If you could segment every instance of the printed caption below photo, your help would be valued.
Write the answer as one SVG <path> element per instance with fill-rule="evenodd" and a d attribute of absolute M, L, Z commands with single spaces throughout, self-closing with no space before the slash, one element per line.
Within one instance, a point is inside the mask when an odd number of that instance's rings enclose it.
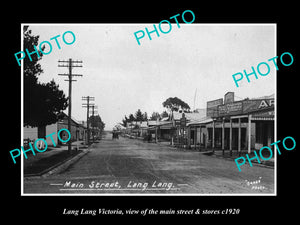
<path fill-rule="evenodd" d="M 70 216 L 81 216 L 86 215 L 84 216 L 111 215 L 140 215 L 144 216 L 151 215 L 236 215 L 240 214 L 240 209 L 238 208 L 232 208 L 212 209 L 198 209 L 200 208 L 194 209 L 156 209 L 152 208 L 138 209 L 107 209 L 103 208 L 95 209 L 87 209 L 83 208 L 79 209 L 71 209 L 64 208 L 62 212 L 63 215 Z"/>

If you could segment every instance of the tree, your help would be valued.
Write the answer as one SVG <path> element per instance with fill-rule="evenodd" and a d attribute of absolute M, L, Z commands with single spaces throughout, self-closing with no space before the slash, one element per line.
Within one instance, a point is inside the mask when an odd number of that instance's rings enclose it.
<path fill-rule="evenodd" d="M 54 79 L 48 83 L 44 84 L 36 84 L 31 90 L 33 95 L 35 96 L 34 99 L 27 101 L 26 102 L 27 109 L 26 112 L 31 114 L 24 114 L 24 120 L 25 125 L 29 125 L 35 127 L 43 127 L 47 125 L 55 123 L 58 119 L 58 115 L 61 111 L 67 107 L 68 100 L 63 92 L 64 91 L 59 90 L 59 85 L 55 84 Z M 25 103 L 26 98 L 23 102 Z"/>
<path fill-rule="evenodd" d="M 189 105 L 180 99 L 176 97 L 170 97 L 162 103 L 163 107 L 164 107 L 171 110 L 172 111 L 176 111 L 176 112 L 180 110 L 178 109 L 182 109 L 185 112 L 189 112 L 190 110 L 190 109 Z"/>
<path fill-rule="evenodd" d="M 59 90 L 59 86 L 53 80 L 48 83 L 42 83 L 38 82 L 38 76 L 43 73 L 41 66 L 38 62 L 42 58 L 43 54 L 39 51 L 40 58 L 35 53 L 31 55 L 32 61 L 30 61 L 28 57 L 24 58 L 24 120 L 24 126 L 41 127 L 42 130 L 38 132 L 38 137 L 43 137 L 45 133 L 45 126 L 57 122 L 59 113 L 66 109 L 68 105 L 68 100 L 62 90 Z M 24 26 L 24 49 L 28 49 L 29 53 L 35 51 L 34 46 L 38 46 L 39 36 L 34 36 L 28 28 L 28 26 Z"/>
<path fill-rule="evenodd" d="M 127 122 L 128 124 L 129 120 L 125 114 L 124 120 L 123 118 L 122 121 L 122 125 L 125 127 L 127 127 Z"/>
<path fill-rule="evenodd" d="M 135 118 L 132 113 L 131 115 L 130 113 L 128 122 L 132 122 L 135 121 Z"/>
<path fill-rule="evenodd" d="M 160 114 L 157 112 L 153 112 L 150 118 L 150 120 L 155 120 L 159 119 L 160 121 L 161 117 Z"/>
<path fill-rule="evenodd" d="M 161 118 L 164 118 L 169 116 L 167 112 L 165 111 L 163 111 L 161 115 Z"/>
<path fill-rule="evenodd" d="M 148 116 L 146 111 L 143 115 L 143 121 L 148 121 Z"/>
<path fill-rule="evenodd" d="M 40 56 L 39 58 L 36 53 L 31 55 L 32 61 L 30 61 L 29 57 L 26 57 L 22 60 L 24 60 L 24 81 L 30 81 L 34 83 L 37 83 L 37 76 L 39 76 L 43 71 L 40 64 L 37 62 L 42 59 L 43 54 L 39 51 L 38 52 Z M 28 49 L 29 52 L 33 52 L 35 50 L 33 46 L 38 46 L 38 44 L 39 36 L 35 36 L 31 34 L 31 30 L 28 29 L 29 26 L 24 26 L 24 31 L 23 29 L 24 37 L 24 49 Z M 41 49 L 44 50 L 44 47 Z"/>
<path fill-rule="evenodd" d="M 135 114 L 135 117 L 136 121 L 140 121 L 139 122 L 143 121 L 143 115 L 140 109 L 139 108 Z"/>
<path fill-rule="evenodd" d="M 122 118 L 122 122 L 121 124 L 125 127 L 127 127 L 127 124 L 135 121 L 139 121 L 139 122 L 143 121 L 147 121 L 148 120 L 148 116 L 146 111 L 144 114 L 143 114 L 140 109 L 138 109 L 135 114 L 135 117 L 133 114 L 129 114 L 128 118 L 125 114 L 125 116 L 123 120 Z"/>
<path fill-rule="evenodd" d="M 104 123 L 99 115 L 93 115 L 95 116 L 90 116 L 89 118 L 89 122 L 91 126 L 92 127 L 97 128 L 101 131 L 103 131 L 104 127 L 105 127 L 105 123 Z"/>

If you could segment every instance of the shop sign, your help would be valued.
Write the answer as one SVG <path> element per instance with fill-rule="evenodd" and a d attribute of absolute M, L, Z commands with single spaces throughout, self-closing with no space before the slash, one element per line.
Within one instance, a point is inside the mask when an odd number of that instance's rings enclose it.
<path fill-rule="evenodd" d="M 206 113 L 208 117 L 217 117 L 218 115 L 218 106 L 223 104 L 223 98 L 219 98 L 221 99 L 218 99 L 210 101 L 207 102 L 207 111 Z"/>
<path fill-rule="evenodd" d="M 231 103 L 223 105 L 218 106 L 218 110 L 219 116 L 226 115 L 232 115 L 241 114 L 242 112 L 243 106 L 243 102 L 235 102 Z"/>
<path fill-rule="evenodd" d="M 219 98 L 221 99 L 218 99 L 210 101 L 207 102 L 207 108 L 210 108 L 215 107 L 219 105 L 222 105 L 223 103 L 223 98 Z"/>
<path fill-rule="evenodd" d="M 243 102 L 243 113 L 246 113 L 254 111 L 271 107 L 273 107 L 275 102 L 273 97 L 272 99 L 268 99 L 252 100 L 248 100 Z"/>

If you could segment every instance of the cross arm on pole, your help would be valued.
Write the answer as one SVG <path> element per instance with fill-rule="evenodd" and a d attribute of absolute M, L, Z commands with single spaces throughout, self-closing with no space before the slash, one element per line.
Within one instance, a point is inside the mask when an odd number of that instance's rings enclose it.
<path fill-rule="evenodd" d="M 83 103 L 82 106 L 89 106 L 91 108 L 93 105 L 93 103 L 88 103 L 90 104 Z"/>
<path fill-rule="evenodd" d="M 57 75 L 64 76 L 68 76 L 70 75 L 65 73 L 63 74 L 59 74 Z M 78 74 L 73 74 L 70 76 L 82 76 L 84 75 Z"/>
<path fill-rule="evenodd" d="M 72 74 L 72 76 L 82 76 L 84 75 L 78 74 Z"/>

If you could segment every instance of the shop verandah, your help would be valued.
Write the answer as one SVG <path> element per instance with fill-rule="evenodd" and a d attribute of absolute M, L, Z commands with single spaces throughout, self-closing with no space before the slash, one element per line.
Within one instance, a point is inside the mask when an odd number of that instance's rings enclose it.
<path fill-rule="evenodd" d="M 249 113 L 232 115 L 228 114 L 214 117 L 204 117 L 200 120 L 184 120 L 184 113 L 179 121 L 157 121 L 149 127 L 143 128 L 141 134 L 145 134 L 150 137 L 151 142 L 164 142 L 180 149 L 187 149 L 199 151 L 206 151 L 215 153 L 217 155 L 222 155 L 235 156 L 243 154 L 247 154 L 251 156 L 255 150 L 259 150 L 264 146 L 274 147 L 270 144 L 274 142 L 274 107 L 254 110 Z"/>
<path fill-rule="evenodd" d="M 210 150 L 215 153 L 220 152 L 223 154 L 236 155 L 240 155 L 244 153 L 253 153 L 253 150 L 258 150 L 264 146 L 270 146 L 270 144 L 274 142 L 274 117 L 270 116 L 264 117 L 259 116 L 256 114 L 248 115 L 240 115 L 228 117 L 224 117 L 211 119 L 211 121 L 207 123 L 190 123 L 187 127 L 187 148 L 202 151 Z"/>

